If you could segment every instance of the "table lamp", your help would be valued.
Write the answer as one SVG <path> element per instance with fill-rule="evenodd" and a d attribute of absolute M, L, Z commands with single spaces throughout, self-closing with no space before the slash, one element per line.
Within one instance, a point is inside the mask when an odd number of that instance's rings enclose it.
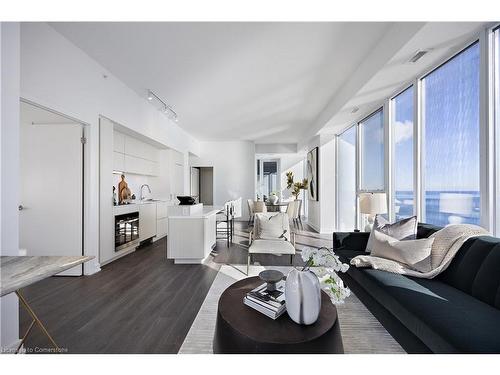
<path fill-rule="evenodd" d="M 372 230 L 375 216 L 377 214 L 382 214 L 387 213 L 387 200 L 386 193 L 360 193 L 359 195 L 360 213 L 368 215 L 368 222 L 364 228 L 365 232 L 369 232 Z"/>

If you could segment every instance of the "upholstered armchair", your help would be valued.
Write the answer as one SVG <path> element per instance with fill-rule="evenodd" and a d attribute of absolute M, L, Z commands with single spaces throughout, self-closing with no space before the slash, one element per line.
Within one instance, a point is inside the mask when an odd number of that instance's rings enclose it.
<path fill-rule="evenodd" d="M 290 264 L 293 264 L 293 257 L 295 254 L 295 233 L 290 231 L 289 219 L 287 213 L 255 213 L 254 229 L 249 233 L 249 244 L 247 264 L 247 274 L 248 276 L 252 254 L 270 254 L 278 256 L 285 255 L 290 255 Z"/>

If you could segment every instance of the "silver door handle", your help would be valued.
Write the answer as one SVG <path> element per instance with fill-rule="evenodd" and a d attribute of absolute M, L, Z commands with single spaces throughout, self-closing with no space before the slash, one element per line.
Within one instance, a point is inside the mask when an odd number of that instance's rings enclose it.
<path fill-rule="evenodd" d="M 18 208 L 19 211 L 21 211 L 25 208 L 24 207 L 23 205 L 19 205 Z"/>

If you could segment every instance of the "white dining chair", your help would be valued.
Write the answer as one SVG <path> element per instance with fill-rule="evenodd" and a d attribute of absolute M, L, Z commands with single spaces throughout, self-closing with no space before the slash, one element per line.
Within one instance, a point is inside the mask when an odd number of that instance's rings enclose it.
<path fill-rule="evenodd" d="M 292 222 L 295 228 L 299 229 L 300 219 L 300 211 L 301 201 L 299 200 L 293 200 L 288 203 L 286 212 L 289 218 Z"/>
<path fill-rule="evenodd" d="M 249 214 L 249 218 L 248 222 L 249 226 L 253 221 L 254 215 L 254 207 L 255 203 L 253 199 L 247 199 L 248 210 Z"/>
<path fill-rule="evenodd" d="M 254 214 L 261 213 L 267 213 L 267 207 L 265 203 L 266 202 L 260 201 L 256 201 L 254 204 Z"/>

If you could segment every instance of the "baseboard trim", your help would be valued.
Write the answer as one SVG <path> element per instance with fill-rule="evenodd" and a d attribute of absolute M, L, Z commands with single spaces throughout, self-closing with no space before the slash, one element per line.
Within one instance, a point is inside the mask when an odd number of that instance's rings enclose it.
<path fill-rule="evenodd" d="M 335 230 L 332 228 L 325 229 L 319 228 L 314 224 L 313 224 L 310 222 L 304 222 L 304 224 L 306 224 L 312 228 L 315 231 L 320 234 L 332 234 Z"/>
<path fill-rule="evenodd" d="M 318 233 L 320 233 L 320 231 L 318 227 L 314 224 L 310 222 L 307 222 L 308 227 L 309 226 Z"/>

